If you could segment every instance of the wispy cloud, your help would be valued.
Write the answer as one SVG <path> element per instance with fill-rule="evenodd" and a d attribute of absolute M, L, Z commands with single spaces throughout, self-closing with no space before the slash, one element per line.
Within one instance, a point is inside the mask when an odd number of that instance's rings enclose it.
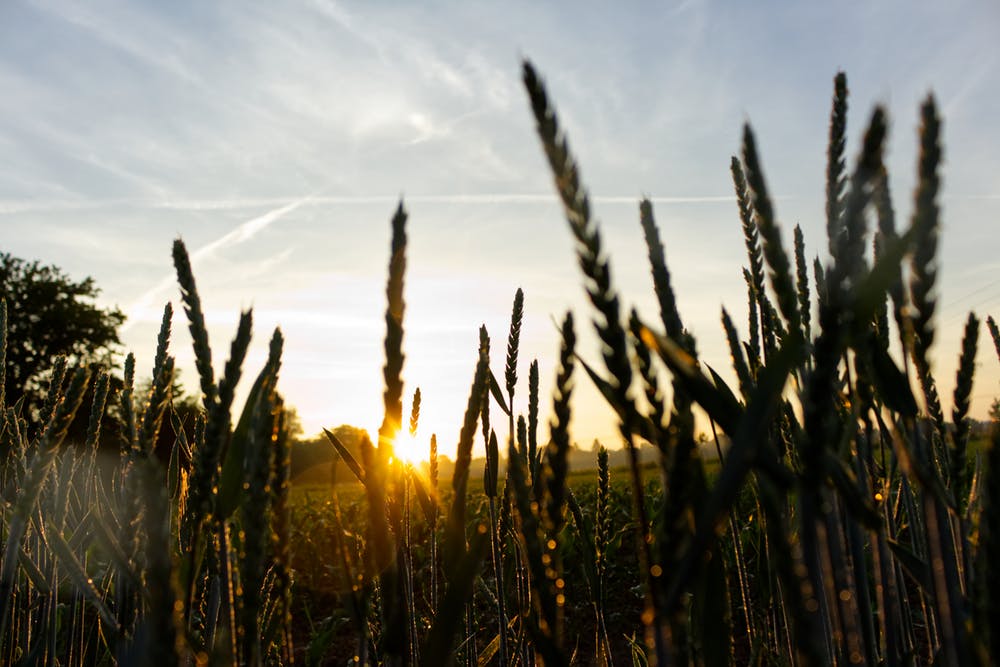
<path fill-rule="evenodd" d="M 224 248 L 247 242 L 269 226 L 309 201 L 312 196 L 306 196 L 265 213 L 242 223 L 226 234 L 203 245 L 188 255 L 192 263 L 201 262 L 210 258 Z M 126 333 L 146 315 L 150 314 L 155 299 L 160 295 L 174 286 L 175 278 L 171 273 L 141 296 L 126 311 L 127 319 L 122 328 L 122 333 Z"/>
<path fill-rule="evenodd" d="M 413 346 L 421 342 L 419 311 L 457 327 L 491 317 L 488 303 L 503 304 L 498 323 L 509 314 L 508 285 L 521 282 L 548 336 L 547 315 L 582 297 L 546 162 L 535 135 L 518 73 L 519 56 L 531 57 L 543 72 L 591 191 L 623 295 L 650 294 L 644 253 L 634 213 L 642 192 L 654 192 L 682 305 L 707 354 L 725 350 L 715 303 L 743 303 L 738 270 L 743 254 L 727 166 L 746 116 L 754 119 L 773 189 L 784 194 L 783 223 L 802 222 L 809 242 L 822 249 L 822 178 L 831 76 L 840 67 L 851 76 L 853 124 L 874 99 L 887 99 L 901 137 L 889 154 L 899 193 L 910 189 L 915 104 L 931 88 L 939 91 L 948 124 L 945 202 L 949 221 L 972 230 L 942 246 L 942 301 L 977 302 L 993 295 L 994 287 L 963 297 L 963 291 L 987 285 L 994 258 L 977 239 L 988 235 L 998 196 L 997 128 L 988 115 L 996 106 L 1000 60 L 994 46 L 998 16 L 971 2 L 942 8 L 889 0 L 876 6 L 808 7 L 788 12 L 722 6 L 701 0 L 673 0 L 636 16 L 599 3 L 571 15 L 539 3 L 455 3 L 434 13 L 402 2 L 355 4 L 333 0 L 137 3 L 126 0 L 31 0 L 0 2 L 0 226 L 7 250 L 95 275 L 110 302 L 127 304 L 129 343 L 140 356 L 163 302 L 176 291 L 163 263 L 172 234 L 183 233 L 204 278 L 225 272 L 225 283 L 206 294 L 217 322 L 227 322 L 240 299 L 253 298 L 261 316 L 280 318 L 290 341 L 288 378 L 313 372 L 297 350 L 348 346 L 379 337 L 334 331 L 347 314 L 379 327 L 387 214 L 401 196 L 413 207 L 413 279 L 408 284 Z M 349 395 L 332 416 L 326 383 L 286 388 L 305 419 L 356 419 L 367 399 L 352 378 Z M 468 380 L 428 370 L 428 382 L 453 382 L 456 394 L 428 384 L 426 392 L 462 409 Z M 451 358 L 454 348 L 428 344 L 408 360 Z M 419 273 L 440 275 L 454 293 L 436 284 L 421 304 Z M 546 364 L 557 342 L 539 334 L 537 357 Z M 351 353 L 346 363 L 379 367 L 377 344 L 370 359 Z M 911 43 L 933 43 L 940 47 L 915 53 Z M 350 245 L 329 240 L 350 233 Z M 593 421 L 583 427 L 605 437 Z"/>
<path fill-rule="evenodd" d="M 49 0 L 32 0 L 32 6 L 58 19 L 74 25 L 96 39 L 128 56 L 187 82 L 202 85 L 201 78 L 176 55 L 178 33 L 150 29 L 156 26 L 134 11 L 135 5 L 119 5 L 101 13 L 88 11 L 88 5 L 76 3 L 60 3 Z M 128 24 L 129 29 L 122 29 L 122 24 Z M 128 13 L 127 19 L 122 13 Z"/>

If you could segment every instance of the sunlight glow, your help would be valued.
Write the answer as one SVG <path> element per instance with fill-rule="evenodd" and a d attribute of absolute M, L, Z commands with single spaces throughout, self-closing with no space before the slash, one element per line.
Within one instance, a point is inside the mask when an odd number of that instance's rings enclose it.
<path fill-rule="evenodd" d="M 427 461 L 429 457 L 429 442 L 419 436 L 414 437 L 407 431 L 400 431 L 394 440 L 393 447 L 395 457 L 404 462 L 412 464 L 417 464 Z"/>

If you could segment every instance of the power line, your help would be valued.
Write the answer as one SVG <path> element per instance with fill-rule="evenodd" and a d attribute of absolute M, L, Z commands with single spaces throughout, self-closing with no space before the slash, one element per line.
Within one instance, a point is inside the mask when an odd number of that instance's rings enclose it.
<path fill-rule="evenodd" d="M 942 309 L 942 314 L 946 311 L 951 310 L 959 306 L 960 303 L 978 295 L 994 287 L 1000 286 L 1000 279 L 997 279 L 966 294 L 946 304 Z M 969 310 L 975 310 L 976 306 L 980 306 L 992 300 L 1000 298 L 1000 294 L 989 299 L 980 300 L 971 305 L 975 307 L 969 309 L 965 308 L 960 312 L 956 314 L 950 315 L 944 320 L 943 324 L 950 324 L 966 317 Z"/>

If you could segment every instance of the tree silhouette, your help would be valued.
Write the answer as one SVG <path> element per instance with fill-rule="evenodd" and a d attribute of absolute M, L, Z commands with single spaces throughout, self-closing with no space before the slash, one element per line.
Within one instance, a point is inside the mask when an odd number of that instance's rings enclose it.
<path fill-rule="evenodd" d="M 70 365 L 99 365 L 110 368 L 113 353 L 120 344 L 118 329 L 126 317 L 118 308 L 102 309 L 93 302 L 100 292 L 91 276 L 76 282 L 57 267 L 23 260 L 0 252 L 0 297 L 7 301 L 6 393 L 8 406 L 24 398 L 24 416 L 34 421 L 42 401 L 53 360 L 60 355 L 65 355 Z"/>

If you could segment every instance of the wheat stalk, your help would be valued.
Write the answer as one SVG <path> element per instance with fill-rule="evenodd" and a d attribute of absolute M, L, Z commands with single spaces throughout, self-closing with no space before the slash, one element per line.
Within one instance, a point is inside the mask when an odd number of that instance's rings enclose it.
<path fill-rule="evenodd" d="M 950 454 L 951 471 L 950 476 L 954 496 L 960 515 L 964 511 L 970 484 L 967 466 L 966 450 L 970 429 L 968 413 L 974 373 L 979 331 L 979 321 L 974 313 L 970 313 L 965 327 L 953 401 L 952 423 L 954 427 L 953 440 L 953 448 Z"/>
<path fill-rule="evenodd" d="M 666 264 L 664 251 L 657 226 L 654 219 L 652 205 L 650 201 L 644 198 L 640 203 L 640 224 L 643 231 L 654 284 L 654 290 L 658 300 L 661 318 L 667 335 L 676 340 L 682 340 L 683 326 L 677 309 L 676 300 L 671 283 L 670 273 Z"/>
<path fill-rule="evenodd" d="M 826 221 L 830 256 L 836 256 L 841 237 L 844 233 L 842 217 L 843 213 L 843 199 L 847 181 L 844 156 L 846 143 L 847 103 L 848 93 L 846 75 L 839 71 L 834 78 L 834 94 L 831 111 L 827 157 L 826 184 Z"/>
<path fill-rule="evenodd" d="M 801 319 L 796 300 L 796 294 L 789 261 L 782 244 L 780 233 L 757 154 L 756 144 L 752 130 L 748 124 L 744 126 L 743 141 L 743 160 L 746 167 L 747 182 L 752 198 L 755 215 L 754 220 L 761 237 L 763 255 L 770 268 L 770 276 L 772 289 L 777 297 L 780 310 L 789 330 L 797 337 L 801 335 Z"/>
<path fill-rule="evenodd" d="M 22 542 L 37 501 L 51 469 L 53 460 L 82 401 L 90 373 L 84 368 L 77 368 L 64 395 L 53 407 L 52 414 L 40 437 L 25 478 L 18 492 L 7 527 L 0 576 L 0 638 L 6 637 L 10 611 L 12 606 L 12 594 Z"/>
<path fill-rule="evenodd" d="M 628 342 L 620 317 L 619 299 L 612 285 L 610 267 L 603 253 L 599 231 L 591 213 L 588 194 L 580 182 L 578 168 L 561 131 L 545 90 L 532 65 L 524 61 L 523 79 L 536 121 L 536 128 L 549 162 L 570 228 L 576 240 L 577 257 L 586 281 L 586 292 L 600 316 L 593 324 L 603 344 L 602 355 L 611 377 L 609 381 L 613 394 L 609 397 L 623 420 L 621 428 L 629 453 L 635 517 L 639 525 L 637 539 L 642 571 L 648 574 L 652 558 L 648 536 L 649 526 L 642 491 L 642 482 L 637 453 L 632 438 L 637 412 L 629 392 L 633 372 L 628 356 Z M 665 659 L 666 643 L 656 611 L 658 606 L 656 586 L 647 585 L 647 621 L 658 658 Z"/>
<path fill-rule="evenodd" d="M 806 341 L 811 340 L 811 315 L 809 282 L 805 254 L 805 246 L 803 234 L 800 226 L 796 225 L 794 229 L 794 247 L 796 270 L 796 282 L 803 336 Z"/>

